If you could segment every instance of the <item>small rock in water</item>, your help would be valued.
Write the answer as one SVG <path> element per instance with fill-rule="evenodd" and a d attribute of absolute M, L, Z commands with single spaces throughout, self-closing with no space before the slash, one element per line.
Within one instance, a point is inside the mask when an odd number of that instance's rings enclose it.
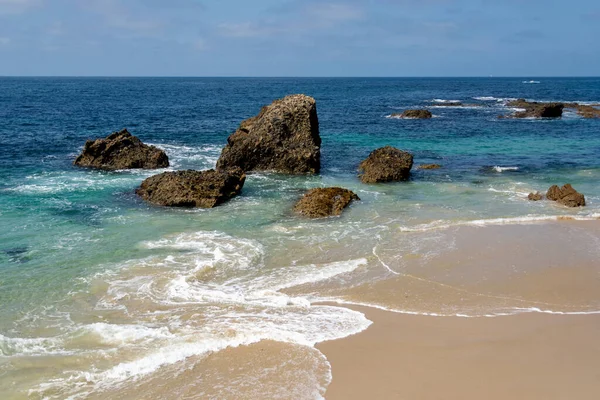
<path fill-rule="evenodd" d="M 409 153 L 390 146 L 386 146 L 372 152 L 359 166 L 360 178 L 363 183 L 372 183 L 398 181 L 408 180 L 413 164 L 413 156 Z"/>
<path fill-rule="evenodd" d="M 169 166 L 169 161 L 165 152 L 153 146 L 146 145 L 137 137 L 130 134 L 126 128 L 118 132 L 115 132 L 103 139 L 91 140 L 87 141 L 82 152 L 73 163 L 77 166 L 106 170 L 137 169 L 150 169 L 165 168 Z"/>
<path fill-rule="evenodd" d="M 337 187 L 332 187 L 328 188 L 318 188 L 310 190 L 297 203 L 294 208 L 295 212 L 304 216 L 312 218 L 320 218 L 341 215 L 342 211 L 354 200 L 361 200 L 356 194 L 349 190 Z"/>
<path fill-rule="evenodd" d="M 28 257 L 26 255 L 29 250 L 27 247 L 13 247 L 15 248 L 11 248 L 3 249 L 2 252 L 5 253 L 8 257 L 9 261 L 19 263 L 23 263 L 27 261 L 28 261 Z"/>
<path fill-rule="evenodd" d="M 147 178 L 135 192 L 147 202 L 163 206 L 174 207 L 189 207 L 212 208 L 238 195 L 242 190 L 246 176 L 240 168 L 232 168 L 228 170 L 186 171 L 168 172 Z"/>
<path fill-rule="evenodd" d="M 390 116 L 394 118 L 413 119 L 428 119 L 432 118 L 432 114 L 430 111 L 423 109 L 412 109 L 410 110 L 406 110 L 402 113 L 395 113 Z"/>
<path fill-rule="evenodd" d="M 584 195 L 578 192 L 569 184 L 565 184 L 561 189 L 556 185 L 551 186 L 545 196 L 550 200 L 555 201 L 568 207 L 578 207 L 585 206 L 586 204 Z"/>
<path fill-rule="evenodd" d="M 541 193 L 537 192 L 533 192 L 528 195 L 528 199 L 532 201 L 539 201 L 543 199 L 543 195 Z"/>
<path fill-rule="evenodd" d="M 442 166 L 438 164 L 423 164 L 419 166 L 418 165 L 417 169 L 425 170 L 438 169 L 442 168 Z"/>

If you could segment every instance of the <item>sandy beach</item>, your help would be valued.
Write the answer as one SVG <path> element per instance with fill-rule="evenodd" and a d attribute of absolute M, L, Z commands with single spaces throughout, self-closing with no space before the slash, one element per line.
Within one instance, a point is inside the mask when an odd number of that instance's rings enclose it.
<path fill-rule="evenodd" d="M 325 396 L 327 400 L 376 399 L 529 399 L 596 399 L 600 397 L 600 315 L 553 315 L 534 313 L 492 318 L 471 318 L 414 316 L 356 307 L 374 322 L 368 330 L 343 340 L 324 343 L 318 346 L 332 364 L 333 380 Z"/>

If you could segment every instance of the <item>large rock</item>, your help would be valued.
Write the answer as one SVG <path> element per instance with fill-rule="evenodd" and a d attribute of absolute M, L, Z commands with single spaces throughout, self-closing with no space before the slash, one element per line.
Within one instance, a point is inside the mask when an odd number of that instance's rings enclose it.
<path fill-rule="evenodd" d="M 340 215 L 344 209 L 354 200 L 361 200 L 356 194 L 349 190 L 337 187 L 320 188 L 309 190 L 298 203 L 294 207 L 295 212 L 304 216 L 312 218 L 319 218 Z"/>
<path fill-rule="evenodd" d="M 432 118 L 432 113 L 429 111 L 425 109 L 409 109 L 411 110 L 406 110 L 402 113 L 395 113 L 391 115 L 392 118 L 413 119 L 428 119 Z"/>
<path fill-rule="evenodd" d="M 519 99 L 506 103 L 510 107 L 523 108 L 525 111 L 519 111 L 513 114 L 513 118 L 561 118 L 565 105 L 562 103 L 547 103 L 529 102 L 524 99 Z"/>
<path fill-rule="evenodd" d="M 372 152 L 359 166 L 360 178 L 363 183 L 373 183 L 408 180 L 411 169 L 413 165 L 413 156 L 409 153 L 390 146 L 386 146 Z"/>
<path fill-rule="evenodd" d="M 545 196 L 550 200 L 552 200 L 569 207 L 578 207 L 586 205 L 584 195 L 576 191 L 569 183 L 560 188 L 556 185 L 551 186 Z"/>
<path fill-rule="evenodd" d="M 245 171 L 272 171 L 293 174 L 318 173 L 320 169 L 320 149 L 321 141 L 317 114 L 316 101 L 311 97 L 303 95 L 292 95 L 275 101 L 270 105 L 264 107 L 258 115 L 242 122 L 238 130 L 228 138 L 228 143 L 223 150 L 217 164 L 218 170 L 236 166 L 241 168 Z"/>
<path fill-rule="evenodd" d="M 87 141 L 82 152 L 74 162 L 74 165 L 105 170 L 136 169 L 149 169 L 164 168 L 169 166 L 169 161 L 167 156 L 164 151 L 153 146 L 147 145 L 141 142 L 139 138 L 130 134 L 126 128 L 120 131 L 113 133 L 104 139 L 90 140 Z"/>
<path fill-rule="evenodd" d="M 145 200 L 157 205 L 173 207 L 189 207 L 212 208 L 236 196 L 241 192 L 246 176 L 240 168 L 232 168 L 228 170 L 186 171 L 168 172 L 150 177 L 143 182 L 135 192 Z"/>

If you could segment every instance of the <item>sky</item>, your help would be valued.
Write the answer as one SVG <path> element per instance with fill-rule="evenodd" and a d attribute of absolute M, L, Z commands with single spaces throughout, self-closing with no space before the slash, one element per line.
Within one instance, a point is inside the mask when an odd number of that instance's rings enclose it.
<path fill-rule="evenodd" d="M 600 76 L 600 0 L 580 0 L 575 3 L 547 0 L 174 0 L 0 0 L 0 76 L 361 76 L 532 76 Z"/>

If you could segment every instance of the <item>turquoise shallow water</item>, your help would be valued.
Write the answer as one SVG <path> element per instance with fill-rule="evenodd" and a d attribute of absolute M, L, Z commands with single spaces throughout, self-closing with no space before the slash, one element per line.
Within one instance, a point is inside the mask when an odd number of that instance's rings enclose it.
<path fill-rule="evenodd" d="M 15 396 L 60 397 L 116 388 L 197 355 L 239 344 L 269 339 L 306 346 L 363 330 L 368 324 L 362 315 L 340 308 L 312 305 L 327 296 L 319 292 L 319 282 L 355 283 L 381 279 L 389 272 L 377 264 L 378 248 L 396 254 L 432 253 L 451 247 L 453 241 L 436 233 L 445 226 L 514 224 L 571 216 L 581 219 L 597 219 L 600 214 L 600 121 L 583 119 L 568 111 L 561 120 L 499 120 L 496 116 L 510 112 L 504 101 L 519 97 L 543 101 L 600 102 L 600 79 L 540 79 L 541 84 L 524 84 L 522 79 L 258 79 L 0 78 L 0 364 L 0 385 Z M 250 174 L 241 196 L 214 210 L 169 210 L 147 205 L 135 197 L 134 190 L 153 171 L 102 172 L 78 169 L 70 165 L 86 140 L 126 127 L 144 141 L 166 149 L 174 169 L 213 167 L 226 139 L 242 120 L 257 113 L 262 105 L 290 93 L 307 93 L 317 99 L 323 147 L 322 174 L 315 177 L 292 177 L 273 174 Z M 372 149 L 389 144 L 415 153 L 415 163 L 440 163 L 441 170 L 415 171 L 410 182 L 365 186 L 356 179 L 356 166 Z M 291 206 L 308 187 L 339 185 L 353 190 L 362 198 L 340 218 L 309 222 L 291 215 Z M 588 207 L 572 210 L 547 202 L 527 202 L 527 193 L 568 182 L 586 195 Z M 388 119 L 389 115 L 402 109 L 428 106 L 436 117 L 429 121 Z M 440 107 L 441 100 L 459 100 L 474 107 Z M 487 310 L 455 309 L 456 313 L 484 314 L 497 311 L 492 304 Z M 302 286 L 299 295 L 282 294 L 283 289 Z M 41 364 L 36 371 L 27 366 L 33 361 Z"/>

